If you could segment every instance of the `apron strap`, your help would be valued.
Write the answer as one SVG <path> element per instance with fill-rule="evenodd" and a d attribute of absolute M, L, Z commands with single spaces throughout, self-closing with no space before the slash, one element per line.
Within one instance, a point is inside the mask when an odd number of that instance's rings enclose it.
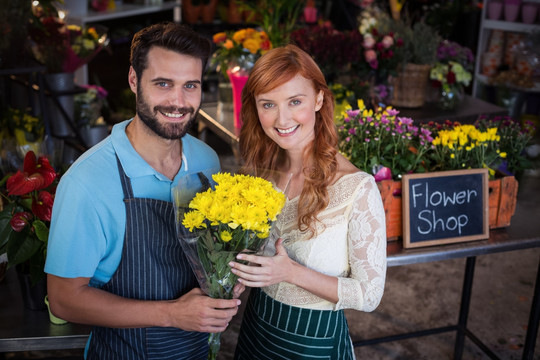
<path fill-rule="evenodd" d="M 125 200 L 126 199 L 130 199 L 134 198 L 130 179 L 125 173 L 117 154 L 115 154 L 121 182 Z"/>

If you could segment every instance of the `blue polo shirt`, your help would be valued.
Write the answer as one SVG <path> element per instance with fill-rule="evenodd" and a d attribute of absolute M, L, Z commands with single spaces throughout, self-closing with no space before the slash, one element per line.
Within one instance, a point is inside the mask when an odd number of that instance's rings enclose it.
<path fill-rule="evenodd" d="M 45 272 L 65 278 L 90 277 L 92 286 L 99 286 L 109 281 L 116 270 L 120 261 L 124 239 L 126 220 L 124 198 L 117 166 L 116 153 L 125 171 L 130 179 L 135 197 L 156 199 L 173 202 L 171 191 L 185 175 L 203 171 L 210 179 L 212 173 L 219 171 L 219 158 L 211 147 L 188 134 L 182 138 L 182 165 L 177 175 L 172 181 L 151 167 L 135 150 L 127 137 L 125 130 L 131 120 L 127 120 L 114 126 L 110 136 L 83 154 L 62 177 L 55 196 L 48 245 Z"/>

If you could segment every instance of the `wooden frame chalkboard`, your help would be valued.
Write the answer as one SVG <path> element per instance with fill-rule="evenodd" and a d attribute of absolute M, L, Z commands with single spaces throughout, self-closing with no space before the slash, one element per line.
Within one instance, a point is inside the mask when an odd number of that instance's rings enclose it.
<path fill-rule="evenodd" d="M 468 170 L 446 171 L 418 174 L 412 174 L 404 175 L 402 179 L 403 233 L 403 248 L 410 248 L 452 243 L 485 239 L 489 237 L 489 182 L 487 169 L 470 169 Z"/>

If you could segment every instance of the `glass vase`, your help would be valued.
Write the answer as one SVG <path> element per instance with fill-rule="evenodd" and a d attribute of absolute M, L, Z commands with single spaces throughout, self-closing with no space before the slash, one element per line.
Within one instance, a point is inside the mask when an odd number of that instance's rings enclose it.
<path fill-rule="evenodd" d="M 463 100 L 464 96 L 464 91 L 462 86 L 454 84 L 450 85 L 446 84 L 440 88 L 439 96 L 437 101 L 437 105 L 440 109 L 449 111 L 454 110 L 459 107 Z"/>

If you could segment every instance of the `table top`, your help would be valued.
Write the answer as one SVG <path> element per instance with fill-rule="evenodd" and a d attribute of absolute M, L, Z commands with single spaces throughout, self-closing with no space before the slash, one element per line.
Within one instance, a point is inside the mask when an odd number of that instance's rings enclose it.
<path fill-rule="evenodd" d="M 435 103 L 426 103 L 423 107 L 415 109 L 402 108 L 396 107 L 396 109 L 400 111 L 399 116 L 408 117 L 418 122 L 425 123 L 430 121 L 439 122 L 443 122 L 446 120 L 457 121 L 463 124 L 467 124 L 474 123 L 478 117 L 478 116 L 483 114 L 492 116 L 503 115 L 508 115 L 508 110 L 480 99 L 473 97 L 469 95 L 465 95 L 463 102 L 457 109 L 453 110 L 445 111 L 438 108 Z"/>
<path fill-rule="evenodd" d="M 506 228 L 490 230 L 490 239 L 446 245 L 431 246 L 423 248 L 403 249 L 401 241 L 388 242 L 388 266 L 399 266 L 411 264 L 482 255 L 493 253 L 527 249 L 540 247 L 540 223 L 538 219 L 538 207 L 540 203 L 540 183 L 538 177 L 526 177 L 520 181 L 515 215 L 512 218 L 510 226 Z M 4 281 L 0 282 L 0 352 L 35 350 L 45 350 L 79 348 L 84 348 L 91 327 L 70 323 L 63 325 L 54 325 L 49 322 L 47 311 L 34 311 L 25 309 L 23 305 L 18 281 L 14 269 L 10 269 Z"/>

